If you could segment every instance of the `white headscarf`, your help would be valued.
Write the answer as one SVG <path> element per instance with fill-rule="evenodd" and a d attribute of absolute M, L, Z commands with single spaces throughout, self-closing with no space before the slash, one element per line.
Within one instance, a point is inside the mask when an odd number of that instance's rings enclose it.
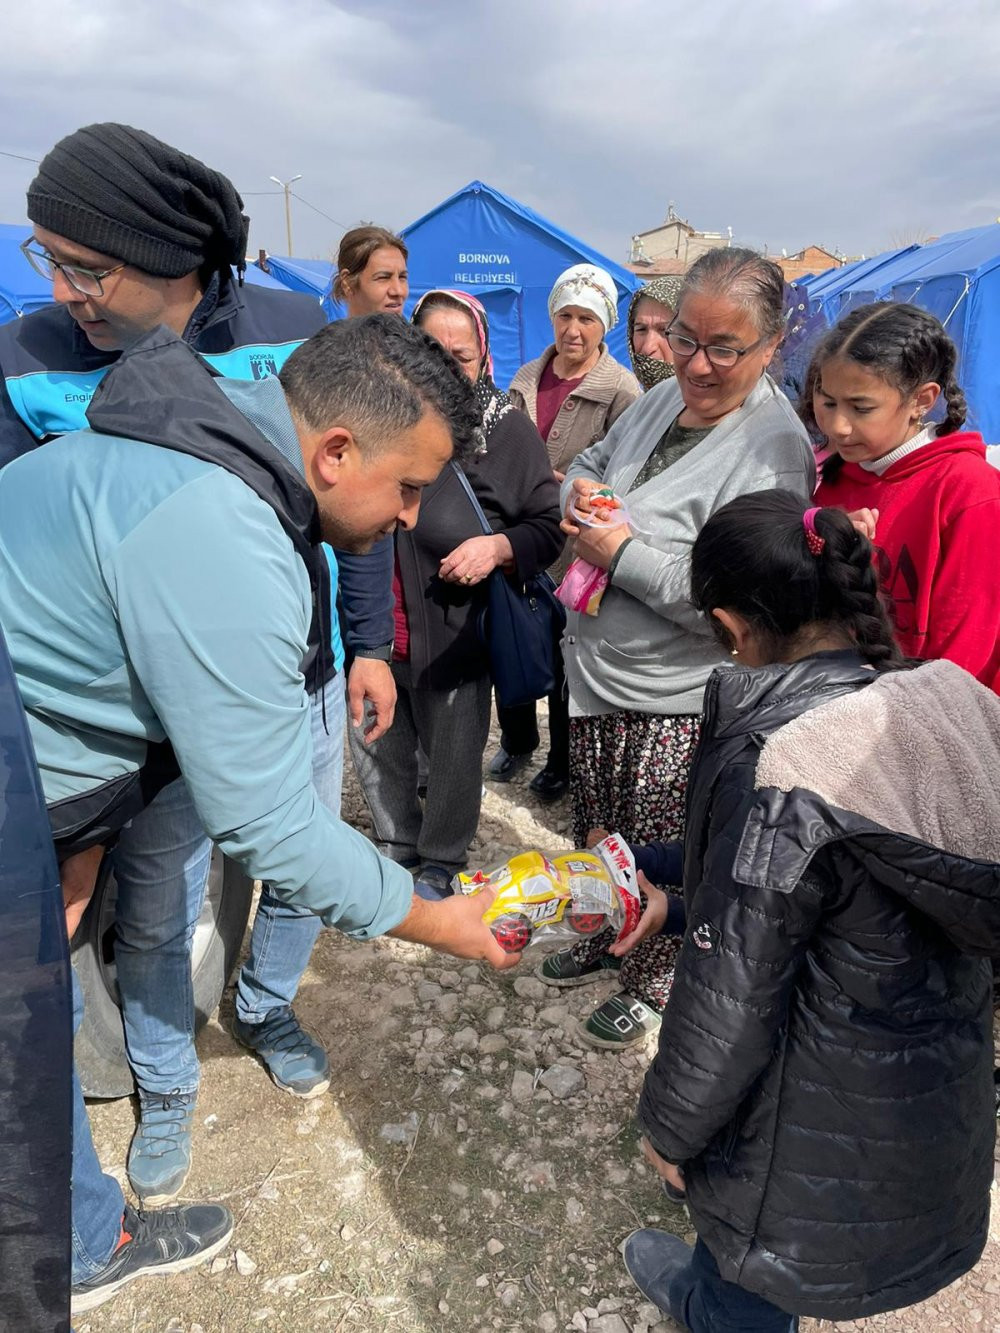
<path fill-rule="evenodd" d="M 607 271 L 592 264 L 582 263 L 573 266 L 563 272 L 555 282 L 548 298 L 548 310 L 551 319 L 560 310 L 567 306 L 577 306 L 591 311 L 602 323 L 606 332 L 614 327 L 618 318 L 617 302 L 618 294 L 614 281 Z"/>

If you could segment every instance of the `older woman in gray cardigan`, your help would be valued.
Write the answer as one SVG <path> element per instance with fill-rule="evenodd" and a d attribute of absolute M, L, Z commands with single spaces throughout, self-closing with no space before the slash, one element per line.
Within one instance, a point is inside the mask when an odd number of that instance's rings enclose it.
<path fill-rule="evenodd" d="M 721 505 L 745 492 L 783 486 L 807 499 L 815 483 L 815 465 L 808 437 L 787 399 L 765 372 L 779 345 L 783 326 L 783 277 L 778 267 L 749 250 L 730 247 L 703 255 L 687 274 L 668 336 L 677 377 L 653 388 L 622 415 L 603 440 L 582 452 L 569 467 L 561 493 L 566 529 L 575 536 L 576 554 L 609 572 L 610 580 L 596 617 L 571 613 L 564 643 L 571 716 L 571 774 L 575 841 L 582 846 L 593 827 L 616 830 L 631 844 L 683 838 L 685 790 L 708 676 L 720 662 L 720 650 L 706 623 L 690 604 L 690 553 L 705 520 Z M 590 1014 L 582 1034 L 592 1044 L 617 1050 L 655 1030 L 670 987 L 678 942 L 662 935 L 652 937 L 627 955 L 621 966 L 621 991 Z M 543 980 L 557 986 L 581 985 L 618 964 L 605 952 L 608 941 L 600 937 L 547 958 L 538 971 Z M 632 528 L 594 529 L 572 524 L 572 507 L 585 512 L 591 489 L 609 485 L 626 501 Z"/>

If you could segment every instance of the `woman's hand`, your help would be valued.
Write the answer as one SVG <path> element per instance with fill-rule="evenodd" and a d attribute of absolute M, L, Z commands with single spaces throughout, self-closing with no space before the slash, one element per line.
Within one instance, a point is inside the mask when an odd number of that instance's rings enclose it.
<path fill-rule="evenodd" d="M 652 1165 L 659 1175 L 678 1191 L 684 1192 L 686 1188 L 682 1171 L 679 1167 L 666 1161 L 660 1156 L 645 1137 L 644 1135 L 641 1140 L 641 1149 L 648 1162 Z"/>
<path fill-rule="evenodd" d="M 668 895 L 649 881 L 642 871 L 638 871 L 638 880 L 639 886 L 647 898 L 647 905 L 634 930 L 609 948 L 611 954 L 619 957 L 629 952 L 647 937 L 661 932 L 666 921 L 669 904 Z"/>
<path fill-rule="evenodd" d="M 567 499 L 564 511 L 563 521 L 561 525 L 562 530 L 571 536 L 575 536 L 580 531 L 580 527 L 574 522 L 572 511 L 574 509 L 581 513 L 588 513 L 591 509 L 589 498 L 593 491 L 600 488 L 602 484 L 591 478 L 575 478 L 571 492 Z"/>
<path fill-rule="evenodd" d="M 631 528 L 624 522 L 610 527 L 597 527 L 575 528 L 576 534 L 574 552 L 577 557 L 586 561 L 598 568 L 606 570 L 618 549 L 632 534 Z M 565 521 L 562 525 L 563 531 L 570 531 Z"/>
<path fill-rule="evenodd" d="M 502 534 L 477 536 L 464 541 L 440 562 L 439 576 L 443 581 L 471 586 L 480 583 L 497 567 L 513 562 L 513 549 L 508 538 Z"/>

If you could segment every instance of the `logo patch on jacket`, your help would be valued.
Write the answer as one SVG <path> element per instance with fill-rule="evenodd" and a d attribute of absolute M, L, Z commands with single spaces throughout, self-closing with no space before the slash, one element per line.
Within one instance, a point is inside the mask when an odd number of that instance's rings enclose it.
<path fill-rule="evenodd" d="M 250 353 L 250 365 L 254 380 L 261 380 L 278 374 L 278 368 L 274 355 L 266 353 Z"/>
<path fill-rule="evenodd" d="M 706 957 L 717 954 L 721 938 L 721 933 L 717 927 L 706 921 L 703 921 L 692 929 L 691 939 L 699 954 Z"/>

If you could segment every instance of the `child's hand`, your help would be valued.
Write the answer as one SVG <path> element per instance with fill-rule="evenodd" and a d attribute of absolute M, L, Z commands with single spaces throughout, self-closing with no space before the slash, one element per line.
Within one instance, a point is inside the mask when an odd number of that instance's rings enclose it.
<path fill-rule="evenodd" d="M 668 1162 L 660 1156 L 645 1137 L 644 1135 L 641 1140 L 641 1148 L 647 1160 L 661 1176 L 665 1180 L 677 1190 L 683 1193 L 686 1189 L 683 1174 L 680 1167 Z"/>
<path fill-rule="evenodd" d="M 857 531 L 871 542 L 874 542 L 879 513 L 879 509 L 862 508 L 848 513 L 848 517 Z"/>
<path fill-rule="evenodd" d="M 587 849 L 591 849 L 610 835 L 609 830 L 599 827 L 591 829 L 587 836 L 585 844 Z"/>
<path fill-rule="evenodd" d="M 615 956 L 623 956 L 650 935 L 660 933 L 666 921 L 669 903 L 667 894 L 652 884 L 640 870 L 638 874 L 638 884 L 647 898 L 647 905 L 635 929 L 628 935 L 611 946 L 608 951 Z"/>

